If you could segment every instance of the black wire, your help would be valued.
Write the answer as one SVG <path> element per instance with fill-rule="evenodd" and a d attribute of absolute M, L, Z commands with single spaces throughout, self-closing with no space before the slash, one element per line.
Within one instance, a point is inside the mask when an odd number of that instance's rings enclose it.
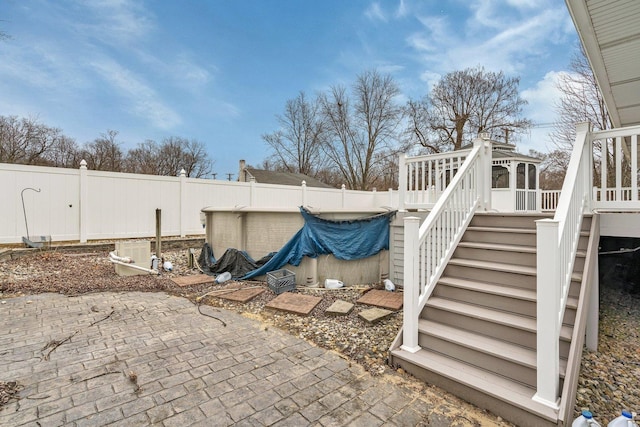
<path fill-rule="evenodd" d="M 228 325 L 223 321 L 223 320 L 210 314 L 202 312 L 201 309 L 201 304 L 199 303 L 197 303 L 198 310 L 200 314 L 205 316 L 210 317 L 221 322 L 224 328 L 225 327 Z"/>

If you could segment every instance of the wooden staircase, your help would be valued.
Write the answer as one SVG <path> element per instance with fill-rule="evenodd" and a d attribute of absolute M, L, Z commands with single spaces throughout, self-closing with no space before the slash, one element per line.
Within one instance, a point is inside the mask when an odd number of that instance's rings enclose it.
<path fill-rule="evenodd" d="M 392 347 L 390 361 L 415 376 L 451 392 L 520 426 L 558 425 L 558 412 L 531 399 L 536 391 L 536 220 L 548 216 L 521 214 L 476 214 L 472 220 L 418 319 L 420 351 L 413 353 L 400 349 L 401 334 Z M 589 231 L 582 231 L 560 337 L 560 390 L 564 378 L 578 302 Z M 589 230 L 591 218 L 585 217 L 581 230 Z"/>

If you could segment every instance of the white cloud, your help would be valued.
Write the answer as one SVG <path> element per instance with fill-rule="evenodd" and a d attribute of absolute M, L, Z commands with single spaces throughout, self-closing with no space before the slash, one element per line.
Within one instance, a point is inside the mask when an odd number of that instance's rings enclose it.
<path fill-rule="evenodd" d="M 74 24 L 76 27 L 89 37 L 110 45 L 118 45 L 128 48 L 130 43 L 137 43 L 155 28 L 155 19 L 150 12 L 143 7 L 141 3 L 128 0 L 94 0 L 90 1 L 79 1 L 78 4 L 88 9 L 87 16 L 94 18 Z"/>
<path fill-rule="evenodd" d="M 130 71 L 111 59 L 104 59 L 91 62 L 91 66 L 128 101 L 128 109 L 136 115 L 145 119 L 158 129 L 168 130 L 183 123 L 181 117 L 169 107 L 165 105 L 154 90 L 150 87 L 140 78 Z"/>
<path fill-rule="evenodd" d="M 376 67 L 377 71 L 383 74 L 392 74 L 400 72 L 406 68 L 403 65 L 390 63 L 386 62 L 379 62 L 375 64 L 375 69 Z"/>
<path fill-rule="evenodd" d="M 425 82 L 427 83 L 427 91 L 430 92 L 437 82 L 441 79 L 442 75 L 441 74 L 429 71 L 425 71 L 420 75 L 420 79 Z"/>
<path fill-rule="evenodd" d="M 396 8 L 395 17 L 398 18 L 402 18 L 408 15 L 409 11 L 409 10 L 405 2 L 405 0 L 400 0 L 399 3 L 397 10 Z"/>
<path fill-rule="evenodd" d="M 533 9 L 538 8 L 543 5 L 544 2 L 542 2 L 539 0 L 507 0 L 508 4 L 519 9 Z"/>
<path fill-rule="evenodd" d="M 566 34 L 566 11 L 558 7 L 539 8 L 520 14 L 508 9 L 507 5 L 481 1 L 474 3 L 470 6 L 472 14 L 466 21 L 460 20 L 453 22 L 445 17 L 418 16 L 422 29 L 410 35 L 406 40 L 407 44 L 412 47 L 425 67 L 434 72 L 445 73 L 453 70 L 482 65 L 491 70 L 501 70 L 508 74 L 517 74 L 549 52 L 549 47 Z"/>
<path fill-rule="evenodd" d="M 365 12 L 365 16 L 371 20 L 374 21 L 378 20 L 379 21 L 387 22 L 388 19 L 378 2 L 374 2 L 367 8 Z"/>
<path fill-rule="evenodd" d="M 551 71 L 545 74 L 543 79 L 537 82 L 534 87 L 528 88 L 521 91 L 521 97 L 529 102 L 527 108 L 528 112 L 527 116 L 537 123 L 550 123 L 556 120 L 555 106 L 557 105 L 562 94 L 557 87 L 558 80 L 567 73 L 563 71 Z"/>
<path fill-rule="evenodd" d="M 211 78 L 211 74 L 204 68 L 196 64 L 184 54 L 180 54 L 173 67 L 178 77 L 190 85 L 198 87 L 207 84 Z"/>
<path fill-rule="evenodd" d="M 557 81 L 567 72 L 561 71 L 551 71 L 545 74 L 543 79 L 537 82 L 533 87 L 527 88 L 521 91 L 521 97 L 529 102 L 525 108 L 524 115 L 535 123 L 529 134 L 523 137 L 520 146 L 521 151 L 526 152 L 530 149 L 534 149 L 542 152 L 546 152 L 553 148 L 549 135 L 553 129 L 553 123 L 557 120 L 556 107 L 560 99 L 561 93 L 557 87 Z"/>

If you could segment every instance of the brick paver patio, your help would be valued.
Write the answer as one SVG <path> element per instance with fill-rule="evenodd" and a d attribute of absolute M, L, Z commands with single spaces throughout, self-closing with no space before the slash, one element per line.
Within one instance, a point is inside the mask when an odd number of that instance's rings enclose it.
<path fill-rule="evenodd" d="M 0 307 L 0 381 L 17 381 L 24 386 L 17 401 L 12 401 L 0 410 L 0 426 L 138 426 L 155 425 L 168 426 L 273 425 L 277 426 L 328 425 L 412 425 L 427 419 L 433 425 L 450 425 L 444 411 L 420 396 L 412 395 L 407 388 L 371 375 L 332 352 L 321 349 L 274 328 L 265 328 L 258 322 L 228 311 L 202 305 L 201 310 L 225 322 L 200 314 L 189 300 L 160 293 L 100 293 L 71 297 L 54 294 L 46 294 L 8 299 Z"/>

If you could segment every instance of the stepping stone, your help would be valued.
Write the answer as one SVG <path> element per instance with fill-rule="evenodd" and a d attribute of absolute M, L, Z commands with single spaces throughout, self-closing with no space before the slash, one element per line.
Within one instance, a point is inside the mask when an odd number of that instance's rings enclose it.
<path fill-rule="evenodd" d="M 177 285 L 182 287 L 189 286 L 204 284 L 208 283 L 212 283 L 215 281 L 214 277 L 204 274 L 199 274 L 197 275 L 193 275 L 177 277 L 170 280 Z"/>
<path fill-rule="evenodd" d="M 390 316 L 393 312 L 389 310 L 378 308 L 370 308 L 372 309 L 367 309 L 360 312 L 358 316 L 369 323 L 375 323 Z"/>
<path fill-rule="evenodd" d="M 354 304 L 341 300 L 336 300 L 332 305 L 325 310 L 325 313 L 331 315 L 346 315 L 352 311 Z"/>
<path fill-rule="evenodd" d="M 260 289 L 261 288 L 254 288 L 252 289 L 242 289 L 226 294 L 219 295 L 219 298 L 245 303 L 251 300 L 262 293 L 266 290 L 264 288 Z"/>
<path fill-rule="evenodd" d="M 285 292 L 274 299 L 267 304 L 266 307 L 302 315 L 307 315 L 312 311 L 315 306 L 321 302 L 322 298 L 312 296 L 293 293 L 289 292 Z"/>
<path fill-rule="evenodd" d="M 370 305 L 396 311 L 403 307 L 403 293 L 397 292 L 392 292 L 384 290 L 371 290 L 365 294 L 359 299 L 356 302 L 361 304 Z"/>

